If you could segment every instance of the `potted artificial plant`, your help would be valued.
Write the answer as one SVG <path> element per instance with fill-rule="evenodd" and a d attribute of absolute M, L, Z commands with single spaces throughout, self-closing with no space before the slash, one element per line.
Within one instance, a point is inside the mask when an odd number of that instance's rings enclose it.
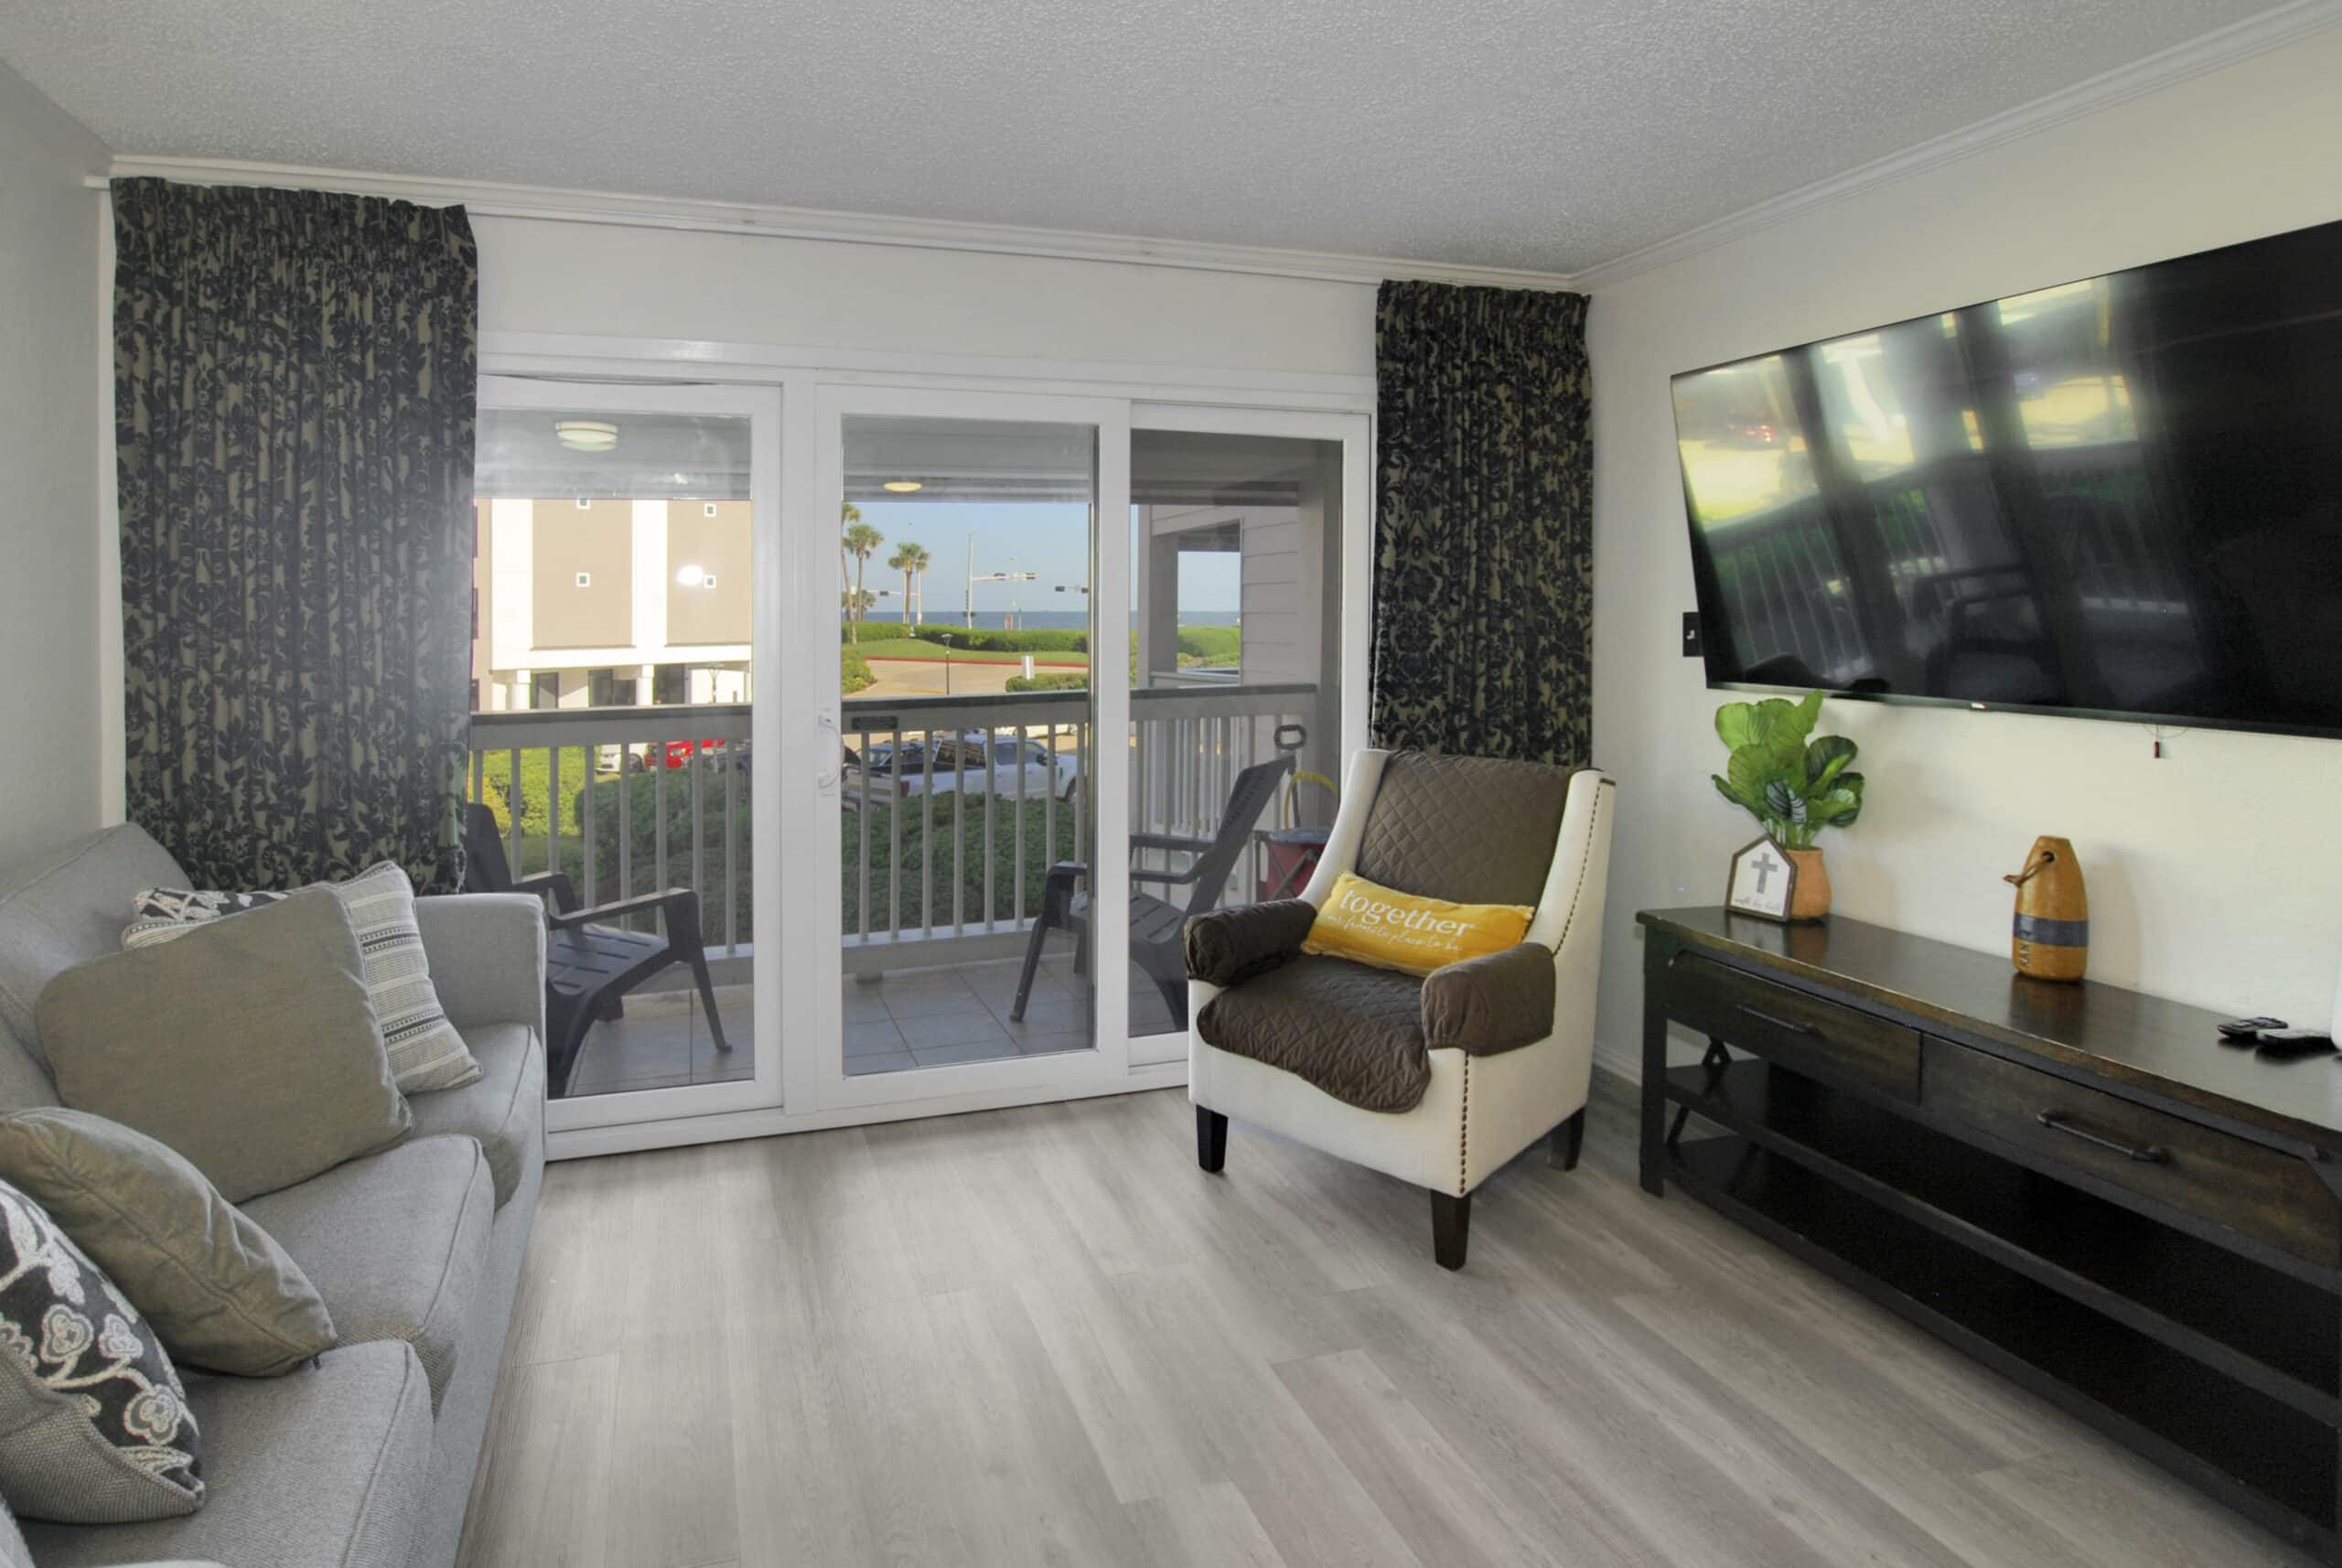
<path fill-rule="evenodd" d="M 1723 704 L 1715 714 L 1715 730 L 1730 753 L 1725 774 L 1711 777 L 1720 795 L 1756 818 L 1772 845 L 1796 867 L 1786 918 L 1794 920 L 1819 919 L 1830 910 L 1831 888 L 1817 839 L 1823 827 L 1851 825 L 1860 813 L 1864 778 L 1850 768 L 1858 752 L 1854 741 L 1836 735 L 1810 738 L 1825 695 L 1817 690 L 1797 703 L 1778 698 Z"/>

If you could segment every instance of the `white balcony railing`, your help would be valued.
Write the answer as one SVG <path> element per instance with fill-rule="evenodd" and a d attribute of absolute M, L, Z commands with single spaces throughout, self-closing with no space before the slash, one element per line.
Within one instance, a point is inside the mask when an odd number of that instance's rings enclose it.
<path fill-rule="evenodd" d="M 998 957 L 1022 951 L 1051 862 L 1088 857 L 1095 746 L 1087 692 L 849 700 L 843 704 L 841 924 L 850 972 Z M 759 762 L 747 704 L 485 712 L 472 715 L 472 797 L 496 808 L 515 875 L 564 868 L 588 905 L 672 885 L 701 892 L 703 929 L 723 981 L 743 980 L 754 939 L 749 779 Z M 1317 728 L 1318 687 L 1307 683 L 1193 685 L 1132 692 L 1131 830 L 1209 838 L 1238 772 Z M 1231 878 L 1232 888 L 1257 887 L 1262 871 L 1259 835 Z"/>

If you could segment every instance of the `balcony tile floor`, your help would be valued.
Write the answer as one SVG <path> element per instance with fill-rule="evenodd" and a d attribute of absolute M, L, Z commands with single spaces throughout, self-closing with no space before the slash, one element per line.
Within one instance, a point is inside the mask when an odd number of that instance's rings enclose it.
<path fill-rule="evenodd" d="M 1076 993 L 1071 942 L 1054 945 L 1042 962 L 1023 1022 L 1009 1019 L 1021 961 L 1010 959 L 894 972 L 868 983 L 848 977 L 843 1002 L 845 1069 L 854 1076 L 1090 1048 L 1086 1000 Z M 754 1076 L 753 996 L 748 985 L 718 987 L 717 1004 L 730 1051 L 715 1050 L 696 993 L 685 990 L 639 993 L 628 999 L 624 1019 L 597 1025 L 588 1036 L 573 1077 L 571 1097 L 718 1082 Z M 1133 1036 L 1171 1031 L 1170 1013 L 1157 992 L 1142 979 L 1133 991 L 1131 1022 Z"/>

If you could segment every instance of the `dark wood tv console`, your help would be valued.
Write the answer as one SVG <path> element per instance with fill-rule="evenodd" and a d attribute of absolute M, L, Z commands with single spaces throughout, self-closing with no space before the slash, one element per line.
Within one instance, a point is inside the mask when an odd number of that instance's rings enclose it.
<path fill-rule="evenodd" d="M 2110 985 L 2050 983 L 2015 975 L 2006 959 L 1842 918 L 1791 928 L 1699 908 L 1646 912 L 1641 1181 L 1655 1195 L 1672 1183 L 2329 1562 L 2342 1563 L 2337 1512 L 2342 1396 L 2342 1062 L 2324 1057 L 2281 1062 L 2217 1043 L 2215 1014 Z M 1671 1023 L 1708 1037 L 1701 1064 L 1668 1067 Z"/>

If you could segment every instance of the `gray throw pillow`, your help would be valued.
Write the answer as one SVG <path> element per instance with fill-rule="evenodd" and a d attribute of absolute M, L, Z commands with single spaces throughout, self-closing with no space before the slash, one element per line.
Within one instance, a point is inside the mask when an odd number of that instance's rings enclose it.
<path fill-rule="evenodd" d="M 252 1378 L 282 1375 L 332 1347 L 337 1336 L 322 1298 L 295 1262 L 258 1223 L 233 1207 L 183 1157 L 144 1133 L 102 1117 L 65 1108 L 42 1108 L 0 1116 L 0 1178 L 27 1194 L 140 1307 L 170 1354 L 180 1363 Z"/>
<path fill-rule="evenodd" d="M 74 1524 L 133 1522 L 190 1514 L 204 1501 L 199 1433 L 178 1378 L 150 1325 L 29 1197 L 0 1182 L 0 1491 L 19 1516 Z"/>
<path fill-rule="evenodd" d="M 430 975 L 428 960 L 416 919 L 412 882 L 398 864 L 385 861 L 342 883 L 318 884 L 343 900 L 359 938 L 366 982 L 400 1090 L 410 1094 L 457 1088 L 478 1080 L 482 1070 L 445 1014 Z M 133 919 L 121 935 L 125 950 L 175 940 L 209 922 L 266 907 L 291 896 L 281 892 L 232 893 L 156 888 L 141 891 L 134 900 Z"/>
<path fill-rule="evenodd" d="M 343 901 L 323 888 L 310 888 L 255 911 L 203 926 L 177 941 L 110 955 L 67 971 L 48 983 L 36 1006 L 36 1026 L 61 1101 L 142 1131 L 185 1156 L 231 1202 L 284 1187 L 403 1138 L 413 1118 L 395 1084 L 364 981 L 357 939 Z"/>

